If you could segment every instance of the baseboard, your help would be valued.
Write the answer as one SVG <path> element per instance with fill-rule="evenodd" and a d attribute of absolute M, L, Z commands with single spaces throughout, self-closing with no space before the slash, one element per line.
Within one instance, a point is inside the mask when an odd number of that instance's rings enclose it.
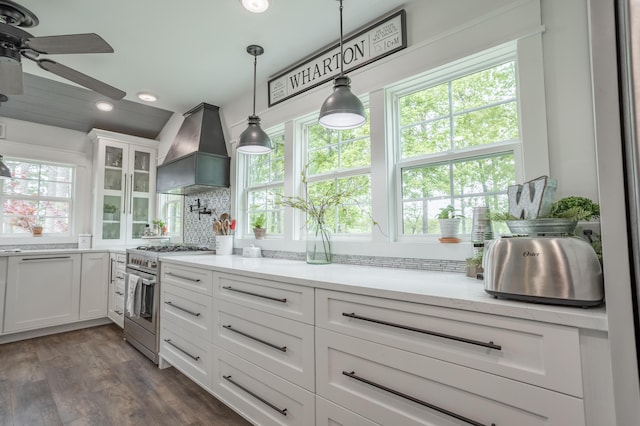
<path fill-rule="evenodd" d="M 7 343 L 55 334 L 102 325 L 113 323 L 109 318 L 105 317 L 90 320 L 82 321 L 56 326 L 49 327 L 38 329 L 19 332 L 4 335 L 0 335 L 0 344 Z"/>

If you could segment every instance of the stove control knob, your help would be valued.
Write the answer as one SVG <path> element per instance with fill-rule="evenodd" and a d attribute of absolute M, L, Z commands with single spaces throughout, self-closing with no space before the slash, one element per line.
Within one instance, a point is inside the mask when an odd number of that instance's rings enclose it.
<path fill-rule="evenodd" d="M 157 268 L 157 262 L 155 261 L 150 261 L 149 263 L 149 267 L 152 268 Z"/>

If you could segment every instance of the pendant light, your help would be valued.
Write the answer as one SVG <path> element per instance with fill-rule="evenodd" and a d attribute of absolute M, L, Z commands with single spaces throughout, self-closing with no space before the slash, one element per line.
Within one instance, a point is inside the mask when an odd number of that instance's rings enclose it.
<path fill-rule="evenodd" d="M 352 129 L 362 126 L 366 121 L 366 115 L 364 107 L 360 100 L 350 91 L 350 78 L 344 75 L 343 27 L 342 13 L 343 9 L 343 1 L 340 0 L 340 75 L 334 79 L 334 92 L 324 102 L 321 108 L 319 118 L 319 123 L 324 127 L 330 129 Z"/>
<path fill-rule="evenodd" d="M 0 179 L 8 179 L 12 178 L 11 172 L 9 168 L 4 164 L 2 155 L 0 155 Z"/>
<path fill-rule="evenodd" d="M 240 135 L 237 151 L 246 154 L 262 154 L 269 153 L 272 148 L 272 144 L 270 138 L 260 127 L 260 118 L 255 114 L 256 96 L 256 78 L 257 56 L 263 54 L 264 50 L 261 46 L 255 45 L 251 45 L 246 48 L 248 53 L 254 56 L 254 69 L 253 92 L 253 113 L 248 118 L 248 127 Z"/>

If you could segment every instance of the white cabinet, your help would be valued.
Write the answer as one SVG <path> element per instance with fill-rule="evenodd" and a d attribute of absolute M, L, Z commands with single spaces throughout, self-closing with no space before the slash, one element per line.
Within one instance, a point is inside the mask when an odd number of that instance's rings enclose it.
<path fill-rule="evenodd" d="M 582 399 L 444 361 L 401 350 L 384 345 L 318 328 L 316 332 L 317 368 L 317 394 L 377 423 L 386 425 L 399 424 L 408 426 L 461 424 L 539 426 L 547 425 L 566 426 L 585 426 L 584 404 Z"/>
<path fill-rule="evenodd" d="M 212 272 L 195 268 L 187 268 L 161 262 L 160 267 L 160 337 L 159 364 L 161 368 L 170 364 L 204 388 L 211 392 L 213 385 L 212 373 L 213 363 L 213 300 L 212 296 L 213 278 Z"/>
<path fill-rule="evenodd" d="M 223 273 L 214 273 L 214 385 L 214 393 L 245 417 L 260 425 L 312 425 L 315 421 L 315 355 L 314 332 L 314 289 L 277 281 Z"/>
<path fill-rule="evenodd" d="M 7 258 L 3 256 L 0 260 L 0 336 L 4 331 L 3 324 L 4 316 L 5 294 L 6 288 L 7 266 Z"/>
<path fill-rule="evenodd" d="M 122 328 L 124 325 L 124 300 L 125 284 L 126 262 L 126 254 L 122 253 L 110 253 L 109 272 L 109 288 L 108 293 L 107 316 L 116 324 Z"/>
<path fill-rule="evenodd" d="M 35 255 L 15 256 L 9 257 L 7 279 L 5 321 L 4 328 L 5 332 L 13 332 L 57 325 L 73 322 L 79 320 L 81 263 L 81 254 L 56 254 L 54 255 Z"/>
<path fill-rule="evenodd" d="M 94 244 L 99 247 L 128 244 L 143 244 L 142 236 L 146 225 L 150 223 L 155 213 L 155 189 L 156 181 L 157 141 L 93 129 L 89 135 L 94 142 L 94 220 L 93 224 Z"/>
<path fill-rule="evenodd" d="M 107 316 L 109 281 L 109 252 L 82 253 L 80 297 L 80 310 L 79 319 L 84 320 L 104 317 Z"/>

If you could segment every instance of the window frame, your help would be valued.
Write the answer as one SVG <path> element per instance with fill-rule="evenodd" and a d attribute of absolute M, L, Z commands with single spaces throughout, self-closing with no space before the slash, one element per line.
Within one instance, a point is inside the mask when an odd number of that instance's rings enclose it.
<path fill-rule="evenodd" d="M 272 138 L 283 136 L 283 169 L 282 180 L 278 181 L 269 180 L 268 182 L 257 184 L 252 186 L 248 186 L 249 180 L 249 162 L 252 157 L 250 154 L 245 154 L 239 155 L 236 163 L 238 166 L 238 188 L 242 188 L 238 192 L 239 208 L 240 215 L 238 222 L 237 232 L 240 238 L 255 238 L 251 226 L 248 196 L 249 190 L 263 190 L 267 191 L 271 188 L 281 187 L 283 195 L 285 191 L 286 163 L 287 159 L 286 146 L 287 145 L 285 128 L 284 124 L 280 124 L 264 131 Z M 283 233 L 275 233 L 267 232 L 264 238 L 275 239 L 283 239 L 286 232 L 285 225 L 286 221 L 284 217 L 284 208 L 280 208 L 281 212 Z M 270 157 L 268 161 L 272 164 L 273 160 L 269 152 Z"/>
<path fill-rule="evenodd" d="M 70 169 L 71 174 L 69 197 L 65 198 L 61 197 L 16 195 L 4 194 L 4 184 L 12 179 L 3 179 L 0 183 L 0 205 L 4 205 L 4 201 L 8 199 L 40 202 L 45 201 L 68 203 L 68 225 L 67 232 L 63 233 L 58 233 L 44 232 L 45 238 L 38 239 L 38 242 L 45 242 L 49 238 L 57 240 L 72 238 L 75 234 L 76 211 L 77 205 L 75 202 L 77 187 L 77 165 L 61 162 L 32 159 L 16 156 L 6 156 L 2 159 L 6 162 L 12 161 L 41 166 L 47 166 L 62 167 Z M 8 233 L 0 232 L 0 239 L 3 244 L 15 242 L 24 242 L 24 238 L 32 238 L 31 232 L 17 233 Z M 0 220 L 4 221 L 4 209 L 0 213 Z M 44 181 L 38 179 L 39 183 Z"/>
<path fill-rule="evenodd" d="M 447 164 L 458 161 L 508 153 L 513 153 L 515 169 L 515 182 L 522 181 L 525 166 L 523 153 L 524 139 L 521 107 L 520 84 L 517 47 L 513 44 L 508 44 L 499 48 L 481 52 L 444 65 L 395 85 L 386 88 L 386 105 L 388 112 L 389 133 L 393 141 L 391 154 L 394 179 L 393 192 L 395 222 L 393 231 L 398 242 L 436 242 L 439 234 L 403 234 L 403 205 L 402 174 L 403 170 L 425 166 Z M 516 82 L 516 104 L 518 112 L 518 126 L 519 136 L 518 140 L 504 141 L 430 154 L 424 154 L 405 159 L 401 158 L 400 98 L 445 83 L 494 67 L 507 62 L 514 62 Z M 456 116 L 450 110 L 450 117 Z M 451 198 L 456 198 L 453 193 Z"/>
<path fill-rule="evenodd" d="M 367 176 L 369 180 L 369 208 L 373 215 L 373 189 L 372 185 L 373 169 L 373 145 L 371 131 L 371 127 L 368 134 L 370 159 L 368 166 L 360 166 L 351 168 L 346 170 L 342 169 L 335 171 L 316 174 L 312 176 L 307 175 L 307 181 L 311 184 L 318 182 L 327 181 L 331 180 L 335 182 L 352 177 Z M 294 169 L 299 171 L 298 174 L 302 172 L 309 161 L 309 152 L 321 149 L 309 149 L 308 140 L 308 127 L 312 125 L 318 125 L 318 114 L 314 113 L 295 120 L 299 143 L 296 145 L 300 147 L 299 153 L 296 157 L 298 164 L 295 165 Z M 372 223 L 371 232 L 361 233 L 332 233 L 332 239 L 343 240 L 371 240 L 374 231 Z M 370 106 L 368 96 L 358 96 L 364 107 L 370 117 Z M 306 224 L 307 218 L 305 214 L 298 210 L 294 210 L 297 217 L 298 223 Z M 295 194 L 299 196 L 303 196 L 303 185 L 297 185 Z M 340 148 L 345 142 L 340 137 L 337 144 Z M 298 235 L 298 239 L 304 239 L 304 235 Z M 370 118 L 367 121 L 367 125 L 370 125 Z M 361 138 L 356 138 L 352 140 L 363 139 Z"/>

